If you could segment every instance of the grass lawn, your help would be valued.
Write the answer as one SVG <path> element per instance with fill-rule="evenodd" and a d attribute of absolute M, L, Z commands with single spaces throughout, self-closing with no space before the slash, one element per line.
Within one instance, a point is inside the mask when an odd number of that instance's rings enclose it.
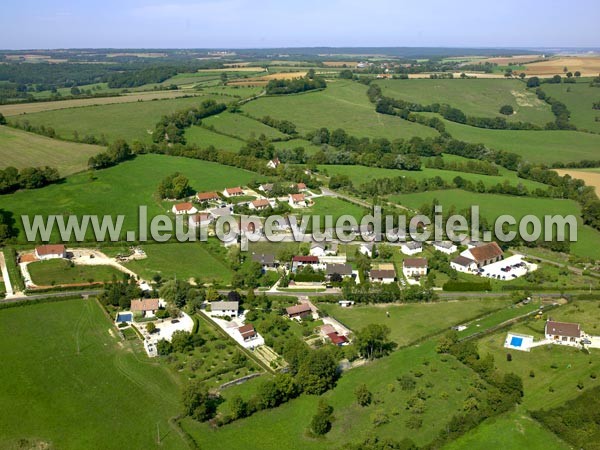
<path fill-rule="evenodd" d="M 43 125 L 53 127 L 59 136 L 66 139 L 73 139 L 75 130 L 81 139 L 88 134 L 99 138 L 103 134 L 109 142 L 122 138 L 128 141 L 138 140 L 145 143 L 152 143 L 151 133 L 162 116 L 199 105 L 204 100 L 211 97 L 203 96 L 196 97 L 114 104 L 98 106 L 90 106 L 49 111 L 18 116 L 10 120 L 28 121 L 33 125 Z"/>
<path fill-rule="evenodd" d="M 187 280 L 193 278 L 204 283 L 230 284 L 232 273 L 224 261 L 226 249 L 209 243 L 188 242 L 190 243 L 171 243 L 142 245 L 142 249 L 146 252 L 147 258 L 130 262 L 125 265 L 142 277 L 149 280 L 158 273 L 164 279 L 170 279 L 174 278 Z M 207 250 L 207 245 L 221 253 L 215 254 Z"/>
<path fill-rule="evenodd" d="M 337 305 L 323 303 L 319 304 L 319 308 L 340 321 L 354 331 L 358 330 L 371 323 L 387 324 L 390 328 L 392 340 L 402 346 L 429 335 L 449 329 L 453 326 L 464 322 L 471 318 L 500 309 L 505 309 L 511 302 L 506 299 L 487 299 L 481 300 L 465 300 L 449 302 L 439 302 L 424 304 L 385 305 L 379 306 L 356 306 L 349 308 L 343 308 Z M 386 317 L 388 312 L 391 317 Z"/>
<path fill-rule="evenodd" d="M 496 130 L 479 128 L 452 122 L 445 120 L 446 129 L 454 138 L 473 143 L 481 143 L 493 149 L 510 151 L 522 156 L 524 161 L 548 164 L 555 162 L 566 162 L 577 161 L 586 159 L 593 160 L 597 159 L 600 146 L 600 135 L 585 133 L 576 131 L 558 130 L 542 130 L 538 131 L 524 130 Z"/>
<path fill-rule="evenodd" d="M 578 227 L 577 242 L 571 243 L 571 252 L 576 255 L 596 258 L 600 258 L 600 252 L 595 244 L 600 238 L 599 232 L 589 227 L 582 225 L 580 218 L 580 209 L 578 204 L 572 200 L 519 197 L 496 194 L 482 194 L 464 191 L 455 189 L 408 194 L 402 194 L 391 196 L 391 200 L 402 205 L 417 209 L 426 204 L 431 204 L 433 200 L 437 199 L 446 213 L 451 206 L 455 206 L 457 212 L 467 209 L 476 204 L 480 207 L 480 216 L 486 218 L 491 225 L 498 216 L 505 214 L 510 214 L 518 220 L 526 215 L 532 214 L 542 219 L 544 215 L 574 215 L 578 221 Z"/>
<path fill-rule="evenodd" d="M 600 117 L 600 111 L 592 109 L 593 103 L 600 100 L 599 88 L 589 86 L 588 80 L 572 84 L 544 84 L 542 88 L 545 93 L 550 96 L 557 99 L 565 104 L 571 113 L 570 122 L 579 128 L 597 132 L 600 132 L 600 121 L 596 121 L 596 118 Z"/>
<path fill-rule="evenodd" d="M 477 379 L 473 372 L 452 358 L 435 354 L 435 343 L 428 342 L 418 347 L 412 347 L 394 353 L 388 357 L 345 373 L 334 389 L 323 396 L 334 409 L 333 429 L 323 438 L 315 439 L 308 436 L 306 432 L 320 397 L 304 395 L 275 409 L 261 412 L 218 429 L 186 419 L 183 426 L 195 438 L 201 449 L 248 449 L 247 437 L 251 436 L 261 450 L 266 450 L 286 448 L 290 450 L 314 450 L 338 448 L 348 442 L 362 441 L 371 434 L 398 440 L 408 436 L 419 446 L 432 440 L 443 428 L 451 416 L 460 409 L 467 395 L 469 388 Z M 414 376 L 416 389 L 423 388 L 427 394 L 422 427 L 415 430 L 407 428 L 406 422 L 413 414 L 405 408 L 407 400 L 414 395 L 416 391 L 402 391 L 396 378 L 405 374 Z M 369 407 L 361 407 L 356 404 L 353 391 L 364 382 L 375 398 Z M 388 423 L 377 426 L 373 423 L 374 416 L 387 416 Z"/>
<path fill-rule="evenodd" d="M 0 202 L 3 208 L 18 217 L 24 214 L 58 215 L 71 214 L 125 215 L 123 230 L 138 230 L 138 206 L 147 204 L 149 219 L 158 214 L 165 214 L 171 208 L 170 204 L 160 202 L 155 197 L 158 184 L 167 176 L 176 172 L 180 172 L 189 178 L 191 187 L 198 191 L 221 190 L 228 186 L 244 185 L 260 176 L 252 172 L 215 163 L 183 158 L 159 155 L 143 155 L 114 167 L 94 172 L 92 179 L 89 173 L 77 174 L 67 178 L 64 183 L 52 185 L 38 190 L 21 191 L 8 195 L 0 196 Z M 25 240 L 24 234 L 21 230 L 18 239 Z M 17 226 L 21 229 L 22 222 L 17 219 Z"/>
<path fill-rule="evenodd" d="M 242 114 L 232 113 L 226 111 L 218 115 L 212 116 L 202 120 L 202 125 L 209 128 L 213 127 L 216 131 L 240 138 L 246 140 L 253 136 L 257 138 L 262 134 L 271 139 L 276 138 L 284 138 L 287 136 L 276 129 L 268 126 L 257 120 L 248 117 Z"/>
<path fill-rule="evenodd" d="M 374 105 L 370 103 L 366 95 L 367 87 L 355 82 L 335 80 L 330 82 L 325 90 L 298 95 L 270 97 L 263 97 L 243 105 L 243 109 L 255 117 L 262 117 L 266 115 L 279 119 L 286 119 L 296 124 L 299 132 L 304 133 L 326 127 L 332 130 L 342 127 L 348 134 L 358 137 L 368 137 L 372 138 L 383 137 L 390 139 L 418 136 L 424 137 L 437 135 L 436 131 L 430 128 L 395 117 L 376 113 Z"/>
<path fill-rule="evenodd" d="M 69 175 L 86 169 L 89 158 L 105 150 L 103 147 L 92 145 L 68 142 L 53 139 L 5 126 L 0 126 L 0 169 L 11 166 L 21 169 L 27 167 L 48 165 L 57 169 L 61 176 Z"/>
<path fill-rule="evenodd" d="M 69 300 L 7 309 L 0 312 L 0 350 L 4 358 L 0 368 L 0 403 L 10 408 L 10 414 L 5 413 L 0 424 L 0 448 L 45 448 L 78 449 L 87 448 L 122 449 L 125 442 L 128 448 L 156 448 L 157 424 L 161 435 L 161 448 L 186 449 L 186 444 L 180 436 L 168 423 L 168 419 L 180 413 L 180 396 L 178 384 L 169 371 L 156 362 L 148 360 L 138 342 L 121 343 L 108 332 L 114 329 L 95 300 Z M 25 447 L 17 443 L 22 439 L 26 439 Z"/>
<path fill-rule="evenodd" d="M 360 224 L 360 219 L 366 214 L 368 213 L 367 209 L 360 206 L 335 197 L 319 197 L 314 200 L 314 205 L 308 209 L 302 210 L 293 210 L 301 212 L 302 214 L 319 215 L 321 216 L 329 215 L 333 217 L 333 225 L 335 228 L 335 224 L 338 218 L 343 215 L 352 215 Z M 325 220 L 323 216 L 320 220 L 323 225 Z"/>
<path fill-rule="evenodd" d="M 215 148 L 233 152 L 237 152 L 246 144 L 242 140 L 225 135 L 217 133 L 200 126 L 192 126 L 186 130 L 185 135 L 187 143 L 196 145 L 202 148 L 206 148 L 213 145 Z"/>
<path fill-rule="evenodd" d="M 560 450 L 567 450 L 571 447 L 520 409 L 510 412 L 498 417 L 487 420 L 470 432 L 444 447 L 445 450 L 464 450 L 492 448 L 499 449 L 514 449 L 545 450 L 549 449 Z"/>
<path fill-rule="evenodd" d="M 534 91 L 526 89 L 526 84 L 518 80 L 508 79 L 411 79 L 407 80 L 382 80 L 376 82 L 382 89 L 384 94 L 390 97 L 426 105 L 437 103 L 446 103 L 461 110 L 468 116 L 485 117 L 506 117 L 508 120 L 530 122 L 541 125 L 554 120 L 549 105 L 537 98 Z M 508 117 L 500 114 L 499 110 L 504 105 L 511 105 L 516 113 Z"/>
<path fill-rule="evenodd" d="M 61 259 L 42 261 L 35 262 L 28 265 L 28 269 L 34 283 L 39 286 L 44 286 L 68 284 L 78 284 L 94 282 L 110 282 L 114 276 L 121 278 L 122 272 L 111 266 L 93 266 L 77 265 L 71 266 L 68 261 Z"/>

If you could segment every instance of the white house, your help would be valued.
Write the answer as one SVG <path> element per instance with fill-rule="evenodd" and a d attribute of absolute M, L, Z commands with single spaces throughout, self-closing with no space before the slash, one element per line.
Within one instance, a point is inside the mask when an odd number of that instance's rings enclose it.
<path fill-rule="evenodd" d="M 268 193 L 272 192 L 274 186 L 273 183 L 268 183 L 266 184 L 261 184 L 258 189 L 261 191 L 265 192 L 265 194 L 270 194 Z"/>
<path fill-rule="evenodd" d="M 159 299 L 137 299 L 131 301 L 130 310 L 134 313 L 139 313 L 143 317 L 155 317 L 156 312 L 159 308 Z"/>
<path fill-rule="evenodd" d="M 271 206 L 269 200 L 265 199 L 258 199 L 249 203 L 249 209 L 258 211 L 263 210 Z"/>
<path fill-rule="evenodd" d="M 423 251 L 423 245 L 421 242 L 411 241 L 409 242 L 405 242 L 401 244 L 401 252 L 404 254 L 408 255 L 412 255 L 417 254 Z"/>
<path fill-rule="evenodd" d="M 172 210 L 173 213 L 177 215 L 194 214 L 198 212 L 198 211 L 191 202 L 183 202 L 185 203 L 180 203 L 173 205 Z"/>
<path fill-rule="evenodd" d="M 289 194 L 289 201 L 288 199 L 289 205 L 293 208 L 303 208 L 307 207 L 306 199 L 304 194 L 303 193 L 299 193 L 297 194 Z"/>
<path fill-rule="evenodd" d="M 236 187 L 232 188 L 226 188 L 223 192 L 223 196 L 228 197 L 226 198 L 243 196 L 244 192 L 242 188 L 240 187 Z"/>
<path fill-rule="evenodd" d="M 565 345 L 578 346 L 582 337 L 582 332 L 578 323 L 567 323 L 548 320 L 545 326 L 545 334 L 546 338 L 557 344 Z"/>
<path fill-rule="evenodd" d="M 366 242 L 360 244 L 358 251 L 362 254 L 369 257 L 369 258 L 373 258 L 374 250 L 375 250 L 374 245 L 374 244 L 370 242 Z"/>
<path fill-rule="evenodd" d="M 319 258 L 315 256 L 294 256 L 292 259 L 292 271 L 295 272 L 300 268 L 309 265 L 315 270 L 323 270 L 326 266 L 320 262 Z"/>
<path fill-rule="evenodd" d="M 494 263 L 503 259 L 503 252 L 496 242 L 491 242 L 486 244 L 464 250 L 460 255 L 470 259 L 474 261 L 478 268 Z"/>
<path fill-rule="evenodd" d="M 215 192 L 206 192 L 204 193 L 198 193 L 197 192 L 196 197 L 199 202 L 217 201 L 221 200 L 220 199 L 219 195 Z"/>
<path fill-rule="evenodd" d="M 476 272 L 478 268 L 477 263 L 473 260 L 465 256 L 459 255 L 450 262 L 451 268 L 459 272 L 469 273 Z"/>
<path fill-rule="evenodd" d="M 391 269 L 372 269 L 369 273 L 369 277 L 371 282 L 376 282 L 384 284 L 390 284 L 396 281 L 396 274 L 395 270 Z"/>
<path fill-rule="evenodd" d="M 211 307 L 211 314 L 215 316 L 228 316 L 235 319 L 238 315 L 239 307 L 239 302 L 235 301 L 219 301 L 210 303 Z"/>
<path fill-rule="evenodd" d="M 268 168 L 275 169 L 281 164 L 280 160 L 276 157 L 268 162 L 267 165 Z"/>
<path fill-rule="evenodd" d="M 449 241 L 434 241 L 432 244 L 435 250 L 442 252 L 446 254 L 451 254 L 457 251 L 458 249 L 456 245 Z"/>
<path fill-rule="evenodd" d="M 35 248 L 35 255 L 39 260 L 43 260 L 63 258 L 67 258 L 66 247 L 61 244 L 57 244 L 53 245 L 49 244 L 47 245 L 42 245 Z"/>
<path fill-rule="evenodd" d="M 213 218 L 211 214 L 203 212 L 189 216 L 189 227 L 194 228 L 207 227 L 212 222 Z"/>
<path fill-rule="evenodd" d="M 428 270 L 427 259 L 423 258 L 406 258 L 403 262 L 403 273 L 407 278 L 420 277 L 426 275 Z"/>
<path fill-rule="evenodd" d="M 311 256 L 315 256 L 320 257 L 327 255 L 328 253 L 326 244 L 322 242 L 313 242 L 310 249 L 309 253 Z"/>

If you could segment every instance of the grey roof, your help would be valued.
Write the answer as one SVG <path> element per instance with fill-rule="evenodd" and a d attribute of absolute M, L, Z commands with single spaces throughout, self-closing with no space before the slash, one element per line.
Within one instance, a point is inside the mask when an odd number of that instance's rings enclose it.
<path fill-rule="evenodd" d="M 467 257 L 459 255 L 451 261 L 453 263 L 464 267 L 468 267 L 470 265 L 475 263 L 475 261 Z"/>
<path fill-rule="evenodd" d="M 239 308 L 239 302 L 235 301 L 219 301 L 217 302 L 211 302 L 211 307 L 212 311 L 236 310 L 236 312 Z"/>
<path fill-rule="evenodd" d="M 448 249 L 452 248 L 455 244 L 450 241 L 437 241 L 433 242 L 433 245 L 436 246 Z"/>
<path fill-rule="evenodd" d="M 352 273 L 352 265 L 348 263 L 344 263 L 346 264 L 327 264 L 326 269 L 326 274 L 328 275 L 332 275 L 336 273 L 340 275 L 351 275 Z"/>
<path fill-rule="evenodd" d="M 252 255 L 252 259 L 253 261 L 261 263 L 262 265 L 266 265 L 270 266 L 274 264 L 275 260 L 275 256 L 272 254 L 261 254 L 253 253 Z"/>
<path fill-rule="evenodd" d="M 231 207 L 225 206 L 226 207 L 215 208 L 210 210 L 210 213 L 214 216 L 228 216 L 232 214 Z"/>
<path fill-rule="evenodd" d="M 410 241 L 403 244 L 404 245 L 408 248 L 412 250 L 422 248 L 423 246 L 421 242 L 414 241 Z"/>

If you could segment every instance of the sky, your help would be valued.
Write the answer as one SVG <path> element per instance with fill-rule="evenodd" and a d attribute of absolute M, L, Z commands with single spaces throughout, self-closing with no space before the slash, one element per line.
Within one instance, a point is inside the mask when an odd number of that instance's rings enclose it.
<path fill-rule="evenodd" d="M 23 0 L 4 2 L 0 16 L 0 49 L 67 48 L 250 48 L 336 46 L 363 47 L 369 46 L 514 47 L 600 47 L 600 0 L 579 0 L 557 4 L 552 0 L 505 0 L 490 2 L 479 0 L 303 0 L 298 1 L 278 0 L 108 0 L 90 2 L 85 0 Z"/>

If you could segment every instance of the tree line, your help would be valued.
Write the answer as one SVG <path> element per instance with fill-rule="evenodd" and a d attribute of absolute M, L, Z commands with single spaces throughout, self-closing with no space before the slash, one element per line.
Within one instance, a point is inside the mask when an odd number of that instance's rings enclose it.
<path fill-rule="evenodd" d="M 0 194 L 11 193 L 19 189 L 37 189 L 56 182 L 61 179 L 58 170 L 49 166 L 41 167 L 30 167 L 19 169 L 10 166 L 4 169 L 0 169 Z"/>

